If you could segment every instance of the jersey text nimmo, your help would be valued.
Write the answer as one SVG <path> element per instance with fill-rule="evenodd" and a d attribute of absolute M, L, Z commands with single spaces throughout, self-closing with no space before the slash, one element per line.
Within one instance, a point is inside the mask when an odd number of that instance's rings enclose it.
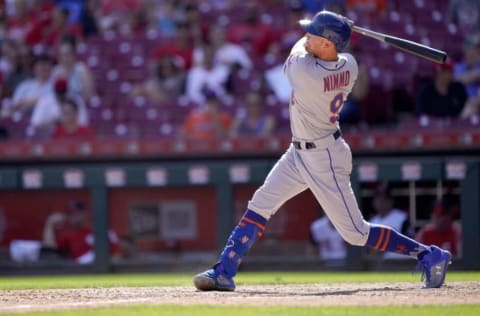
<path fill-rule="evenodd" d="M 324 92 L 326 92 L 341 88 L 342 87 L 348 86 L 350 81 L 350 73 L 348 70 L 342 72 L 334 73 L 323 78 L 324 88 Z"/>

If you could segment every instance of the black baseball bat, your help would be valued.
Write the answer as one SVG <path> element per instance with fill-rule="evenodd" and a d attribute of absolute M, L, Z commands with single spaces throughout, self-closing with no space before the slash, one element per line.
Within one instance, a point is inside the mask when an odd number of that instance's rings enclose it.
<path fill-rule="evenodd" d="M 368 37 L 384 42 L 404 51 L 418 56 L 434 62 L 442 64 L 445 63 L 447 56 L 446 52 L 429 47 L 416 42 L 405 39 L 392 36 L 360 27 L 353 25 L 351 27 L 353 31 Z"/>

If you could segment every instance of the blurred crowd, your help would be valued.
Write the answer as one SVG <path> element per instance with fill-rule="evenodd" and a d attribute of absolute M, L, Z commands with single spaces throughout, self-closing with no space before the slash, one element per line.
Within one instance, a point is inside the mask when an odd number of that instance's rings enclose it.
<path fill-rule="evenodd" d="M 0 4 L 0 138 L 5 139 L 88 139 L 106 136 L 138 137 L 161 136 L 193 137 L 202 139 L 242 135 L 266 135 L 288 132 L 288 103 L 290 88 L 282 72 L 282 64 L 293 43 L 303 35 L 296 22 L 324 8 L 341 13 L 361 22 L 378 21 L 385 23 L 395 20 L 395 12 L 408 12 L 402 1 L 386 0 L 225 0 L 97 0 L 2 0 Z M 440 19 L 445 32 L 455 33 L 457 49 L 444 65 L 428 64 L 427 71 L 406 78 L 415 88 L 401 91 L 376 86 L 375 71 L 367 62 L 375 58 L 367 49 L 372 44 L 354 34 L 348 50 L 358 58 L 360 70 L 356 85 L 341 114 L 341 120 L 346 129 L 364 129 L 379 126 L 399 126 L 403 120 L 426 118 L 446 120 L 478 118 L 480 103 L 480 3 L 474 0 L 451 0 L 448 5 L 443 1 L 416 1 L 415 5 L 431 6 L 433 19 Z"/>

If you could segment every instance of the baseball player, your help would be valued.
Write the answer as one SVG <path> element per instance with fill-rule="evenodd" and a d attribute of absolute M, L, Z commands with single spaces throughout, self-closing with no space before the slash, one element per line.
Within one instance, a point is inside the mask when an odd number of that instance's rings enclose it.
<path fill-rule="evenodd" d="M 320 11 L 310 20 L 301 20 L 300 25 L 307 33 L 293 47 L 285 63 L 284 70 L 292 87 L 292 93 L 289 107 L 292 136 L 292 143 L 270 172 L 264 183 L 254 194 L 248 204 L 248 208 L 239 222 L 232 232 L 218 261 L 212 268 L 195 276 L 193 285 L 200 290 L 234 291 L 235 287 L 234 278 L 243 257 L 256 240 L 263 235 L 267 222 L 283 203 L 306 189 L 310 189 L 343 239 L 351 245 L 371 247 L 381 251 L 395 252 L 416 258 L 425 280 L 424 288 L 439 287 L 443 284 L 447 268 L 451 258 L 450 253 L 435 246 L 424 245 L 386 226 L 371 224 L 365 221 L 360 211 L 350 184 L 350 175 L 352 168 L 352 155 L 349 147 L 342 137 L 339 127 L 339 116 L 344 102 L 351 91 L 357 77 L 358 67 L 352 55 L 342 52 L 346 46 L 351 34 L 351 21 L 344 17 L 327 11 Z"/>

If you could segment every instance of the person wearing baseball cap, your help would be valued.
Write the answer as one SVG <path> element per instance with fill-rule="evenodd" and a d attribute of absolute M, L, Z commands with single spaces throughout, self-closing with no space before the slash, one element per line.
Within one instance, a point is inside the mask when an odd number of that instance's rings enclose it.
<path fill-rule="evenodd" d="M 462 247 L 461 228 L 460 224 L 453 220 L 453 215 L 455 206 L 446 199 L 438 200 L 434 202 L 432 209 L 430 222 L 428 223 L 418 231 L 415 239 L 421 242 L 426 243 L 434 244 L 449 250 L 454 256 L 460 255 Z"/>
<path fill-rule="evenodd" d="M 93 229 L 90 220 L 90 212 L 85 203 L 79 200 L 70 200 L 67 205 L 64 212 L 65 228 L 56 234 L 55 238 L 57 251 L 65 254 L 71 259 L 80 264 L 88 264 L 93 263 L 95 259 L 94 246 L 94 240 Z M 111 251 L 114 256 L 118 256 L 121 252 L 118 235 L 113 230 L 109 230 L 108 233 Z"/>
<path fill-rule="evenodd" d="M 445 62 L 447 63 L 441 64 L 436 63 L 432 66 L 433 70 L 433 77 L 420 87 L 416 102 L 416 115 L 418 116 L 425 115 L 438 118 L 455 118 L 459 116 L 462 111 L 467 100 L 467 93 L 465 87 L 461 82 L 454 80 L 453 75 L 453 64 L 449 61 Z"/>

